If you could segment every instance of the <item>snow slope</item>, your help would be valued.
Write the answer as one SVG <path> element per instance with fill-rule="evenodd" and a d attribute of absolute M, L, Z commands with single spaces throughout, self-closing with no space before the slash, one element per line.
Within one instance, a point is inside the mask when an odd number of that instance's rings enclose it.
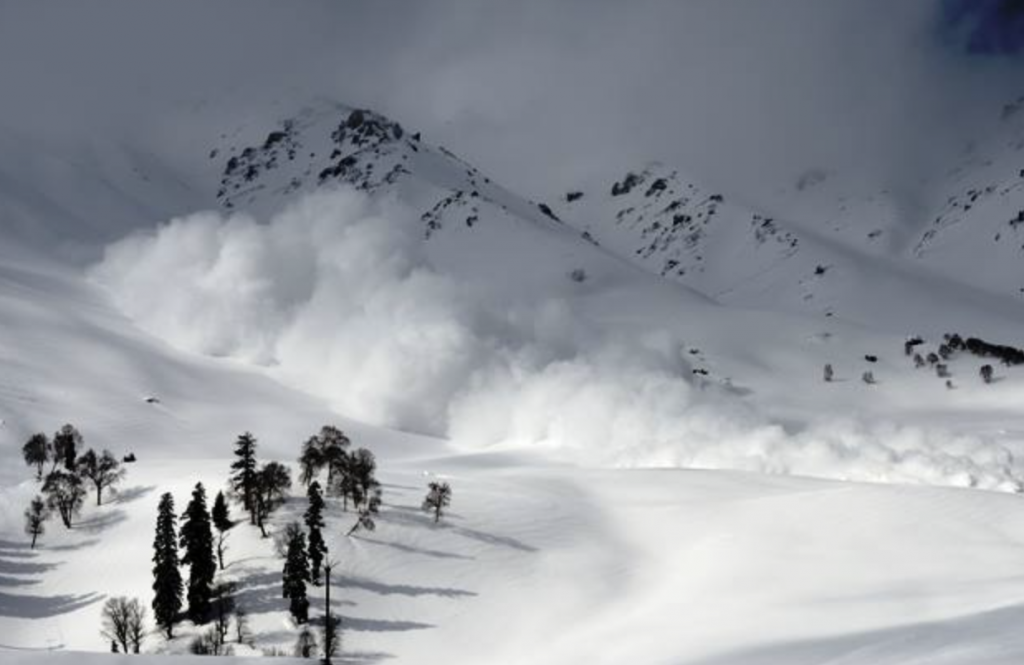
<path fill-rule="evenodd" d="M 1022 422 L 1016 408 L 1024 388 L 1017 368 L 998 369 L 1000 381 L 986 387 L 975 377 L 980 360 L 962 353 L 951 361 L 956 390 L 902 355 L 904 334 L 920 330 L 932 349 L 948 329 L 1013 343 L 1021 318 L 1009 295 L 989 284 L 914 266 L 785 221 L 766 226 L 725 195 L 688 194 L 687 214 L 714 231 L 689 248 L 683 234 L 652 234 L 659 260 L 682 246 L 687 267 L 708 261 L 692 282 L 666 280 L 623 251 L 646 201 L 661 211 L 685 184 L 677 176 L 647 197 L 655 172 L 623 196 L 635 202 L 619 240 L 587 226 L 553 203 L 548 209 L 508 191 L 454 156 L 377 114 L 324 104 L 275 124 L 229 129 L 189 167 L 141 147 L 130 150 L 97 136 L 93 151 L 54 145 L 40 155 L 90 155 L 24 172 L 4 158 L 0 306 L 0 452 L 0 659 L 20 664 L 64 659 L 39 649 L 103 651 L 98 618 L 103 597 L 126 593 L 148 600 L 150 539 L 158 496 L 172 490 L 181 508 L 193 483 L 223 488 L 231 442 L 244 429 L 258 434 L 263 459 L 295 460 L 301 442 L 324 423 L 335 422 L 379 456 L 386 501 L 377 533 L 344 537 L 352 517 L 331 506 L 329 546 L 341 561 L 335 608 L 344 618 L 346 662 L 548 663 L 638 661 L 656 663 L 1007 663 L 1020 661 L 1021 518 L 1014 494 L 921 485 L 1017 490 Z M 26 551 L 19 515 L 37 488 L 17 451 L 31 431 L 52 431 L 68 420 L 82 427 L 88 445 L 139 455 L 114 503 L 87 509 L 70 532 L 52 521 L 38 551 Z M 258 649 L 290 647 L 298 630 L 287 619 L 273 544 L 244 523 L 233 531 L 226 579 L 237 580 Z M 448 478 L 456 489 L 453 512 L 437 527 L 418 508 L 431 477 Z M 185 624 L 176 642 L 149 636 L 147 652 L 182 653 L 195 629 Z M 300 491 L 274 518 L 278 529 L 303 510 Z M 834 363 L 839 380 L 827 386 L 819 379 L 823 363 Z M 778 275 L 807 277 L 788 290 L 772 288 Z M 877 386 L 856 380 L 865 368 L 876 372 Z M 813 275 L 822 255 L 830 259 L 824 275 Z"/>

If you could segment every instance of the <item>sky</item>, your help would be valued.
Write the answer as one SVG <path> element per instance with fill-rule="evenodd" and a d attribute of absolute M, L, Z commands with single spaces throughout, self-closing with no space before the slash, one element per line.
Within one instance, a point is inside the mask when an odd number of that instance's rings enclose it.
<path fill-rule="evenodd" d="M 1016 37 L 1020 21 L 1008 22 L 1007 1 L 965 3 L 954 0 L 687 0 L 564 0 L 560 1 L 352 0 L 325 2 L 103 0 L 91 3 L 0 1 L 0 129 L 56 136 L 118 136 L 147 131 L 173 147 L 180 136 L 226 131 L 241 118 L 275 117 L 320 95 L 379 110 L 454 151 L 528 197 L 547 198 L 579 185 L 602 186 L 651 160 L 664 162 L 710 185 L 758 203 L 813 168 L 847 173 L 851 179 L 908 187 L 976 135 L 983 134 L 1003 102 L 1024 92 Z"/>

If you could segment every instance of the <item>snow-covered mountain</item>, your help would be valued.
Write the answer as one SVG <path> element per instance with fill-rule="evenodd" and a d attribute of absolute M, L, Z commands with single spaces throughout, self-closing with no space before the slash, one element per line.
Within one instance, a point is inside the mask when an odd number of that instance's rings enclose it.
<path fill-rule="evenodd" d="M 1022 368 L 997 366 L 995 382 L 983 384 L 977 368 L 994 360 L 957 348 L 943 361 L 950 380 L 904 354 L 906 336 L 921 334 L 921 352 L 938 351 L 945 332 L 1020 347 L 1020 151 L 1023 121 L 1011 102 L 999 129 L 910 201 L 889 192 L 859 192 L 842 174 L 814 168 L 762 209 L 690 179 L 683 164 L 624 165 L 620 178 L 543 202 L 506 187 L 427 136 L 369 109 L 320 102 L 201 122 L 171 145 L 133 129 L 66 140 L 3 129 L 0 176 L 0 654 L 26 664 L 61 659 L 7 649 L 107 649 L 98 629 L 103 596 L 149 596 L 151 529 L 158 495 L 172 490 L 181 503 L 196 481 L 222 488 L 235 434 L 256 431 L 264 458 L 293 462 L 306 436 L 331 421 L 378 454 L 386 498 L 377 533 L 346 537 L 352 516 L 331 503 L 329 547 L 342 561 L 336 609 L 344 616 L 346 661 L 575 662 L 811 663 L 1014 662 L 1019 659 L 1020 536 Z M 74 530 L 51 521 L 37 553 L 25 548 L 20 513 L 39 487 L 19 458 L 20 445 L 35 431 L 53 431 L 67 420 L 81 426 L 88 445 L 139 456 L 114 503 L 86 509 Z M 255 636 L 238 654 L 291 646 L 297 633 L 279 596 L 280 564 L 271 542 L 243 523 L 232 535 L 231 565 L 222 577 L 237 582 Z M 426 480 L 451 480 L 457 496 L 448 522 L 436 527 L 418 509 Z M 181 653 L 199 629 L 186 623 L 177 641 L 148 638 L 151 652 Z M 302 514 L 304 500 L 298 488 L 270 525 L 276 531 Z M 836 369 L 833 382 L 821 381 L 826 362 Z"/>

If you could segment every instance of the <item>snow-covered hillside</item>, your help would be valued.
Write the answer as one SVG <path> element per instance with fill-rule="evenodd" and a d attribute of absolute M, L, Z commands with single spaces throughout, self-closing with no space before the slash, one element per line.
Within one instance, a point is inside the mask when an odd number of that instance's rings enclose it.
<path fill-rule="evenodd" d="M 1011 99 L 992 133 L 912 196 L 864 189 L 843 173 L 812 167 L 794 185 L 754 206 L 737 191 L 704 187 L 680 164 L 627 165 L 618 179 L 543 202 L 505 185 L 426 135 L 370 109 L 331 102 L 279 102 L 246 114 L 170 105 L 156 123 L 47 135 L 0 124 L 0 662 L 119 661 L 52 651 L 107 651 L 99 617 L 105 598 L 125 595 L 151 601 L 153 528 L 159 496 L 172 491 L 181 510 L 196 481 L 213 493 L 226 487 L 232 442 L 244 430 L 258 436 L 260 458 L 294 465 L 306 438 L 330 422 L 377 455 L 384 496 L 376 531 L 347 535 L 356 515 L 329 498 L 326 540 L 337 567 L 332 609 L 342 617 L 343 662 L 804 664 L 1015 663 L 1024 657 L 1021 637 L 1024 519 L 1018 495 L 1024 482 L 1024 368 L 948 344 L 947 332 L 1014 347 L 1023 345 L 1020 266 L 1024 114 Z M 35 432 L 53 432 L 67 421 L 81 428 L 86 446 L 138 457 L 106 506 L 87 505 L 72 530 L 51 519 L 35 551 L 22 531 L 22 512 L 41 487 L 21 458 L 21 445 Z M 273 542 L 243 520 L 231 531 L 225 581 L 236 582 L 251 636 L 232 647 L 240 658 L 291 649 L 299 632 L 280 593 L 282 560 Z M 441 479 L 455 488 L 452 511 L 437 525 L 420 507 L 428 481 Z M 146 654 L 184 654 L 199 628 L 184 620 L 174 640 L 148 633 Z M 306 509 L 299 483 L 269 526 L 278 535 Z M 313 624 L 323 620 L 323 588 L 311 589 Z M 917 369 L 912 353 L 944 353 Z M 996 365 L 991 384 L 978 375 L 987 363 Z M 159 124 L 191 131 L 159 135 Z M 908 335 L 924 338 L 906 354 Z"/>

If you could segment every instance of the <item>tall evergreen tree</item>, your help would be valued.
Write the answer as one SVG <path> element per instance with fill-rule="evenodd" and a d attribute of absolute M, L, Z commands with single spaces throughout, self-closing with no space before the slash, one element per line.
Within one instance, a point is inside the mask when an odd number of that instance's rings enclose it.
<path fill-rule="evenodd" d="M 197 483 L 193 491 L 191 500 L 186 509 L 180 531 L 180 544 L 184 554 L 180 563 L 190 565 L 190 571 L 187 594 L 189 619 L 196 624 L 205 623 L 209 614 L 212 586 L 217 568 L 214 554 L 210 515 L 207 508 L 205 490 L 202 483 Z"/>
<path fill-rule="evenodd" d="M 233 473 L 230 479 L 232 489 L 242 500 L 244 507 L 250 514 L 250 523 L 257 524 L 256 504 L 257 463 L 256 454 L 256 439 L 251 433 L 247 432 L 237 438 L 234 452 L 236 459 L 231 466 Z"/>
<path fill-rule="evenodd" d="M 53 437 L 53 446 L 54 454 L 64 465 L 67 471 L 72 472 L 76 469 L 77 452 L 81 447 L 83 443 L 83 438 L 80 432 L 73 426 L 69 424 L 65 424 Z"/>
<path fill-rule="evenodd" d="M 101 505 L 102 495 L 103 490 L 116 484 L 122 480 L 126 473 L 117 459 L 110 451 L 106 450 L 98 456 L 94 450 L 90 449 L 77 460 L 77 467 L 79 475 L 90 480 L 95 485 L 97 506 Z"/>
<path fill-rule="evenodd" d="M 315 585 L 319 584 L 322 563 L 327 552 L 327 548 L 322 535 L 322 530 L 325 525 L 322 514 L 325 506 L 318 481 L 313 481 L 309 486 L 307 493 L 308 506 L 304 516 L 304 520 L 309 532 L 308 549 L 308 556 L 310 564 L 310 581 Z"/>
<path fill-rule="evenodd" d="M 24 445 L 22 449 L 24 459 L 27 465 L 36 467 L 36 479 L 41 481 L 43 472 L 44 465 L 50 460 L 52 448 L 49 438 L 44 433 L 37 433 L 32 435 Z"/>
<path fill-rule="evenodd" d="M 306 594 L 306 585 L 310 580 L 309 564 L 307 554 L 305 536 L 300 529 L 293 529 L 288 545 L 282 580 L 282 596 L 290 600 L 289 610 L 298 623 L 305 623 L 308 619 L 308 610 L 309 604 Z"/>
<path fill-rule="evenodd" d="M 217 493 L 211 513 L 213 525 L 218 530 L 217 549 L 217 556 L 220 570 L 224 570 L 224 554 L 226 550 L 225 541 L 227 533 L 235 525 L 230 516 L 229 506 L 222 491 Z"/>
<path fill-rule="evenodd" d="M 152 605 L 156 622 L 165 632 L 168 639 L 173 638 L 173 629 L 182 605 L 182 581 L 179 569 L 178 548 L 178 540 L 176 532 L 176 519 L 173 496 L 166 492 L 160 499 L 154 544 L 153 570 L 154 578 L 153 589 L 155 593 Z"/>

